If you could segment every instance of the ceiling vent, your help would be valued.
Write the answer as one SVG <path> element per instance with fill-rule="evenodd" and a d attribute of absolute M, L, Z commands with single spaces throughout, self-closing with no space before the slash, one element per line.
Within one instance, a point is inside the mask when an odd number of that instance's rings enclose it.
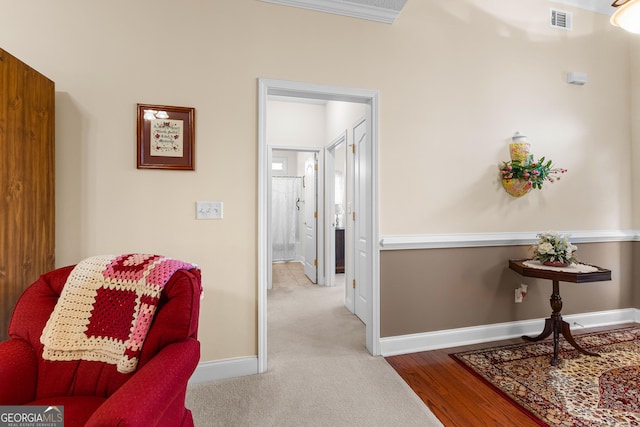
<path fill-rule="evenodd" d="M 550 24 L 552 28 L 567 30 L 572 30 L 572 13 L 567 11 L 552 8 L 550 11 Z"/>

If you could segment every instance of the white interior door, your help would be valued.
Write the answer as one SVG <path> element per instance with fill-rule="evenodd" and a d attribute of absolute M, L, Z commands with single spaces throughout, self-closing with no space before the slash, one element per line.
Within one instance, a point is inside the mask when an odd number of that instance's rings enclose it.
<path fill-rule="evenodd" d="M 371 213 L 367 206 L 367 192 L 370 187 L 370 174 L 368 170 L 371 154 L 368 139 L 366 119 L 362 119 L 354 125 L 353 131 L 354 157 L 354 213 L 353 217 L 354 235 L 354 313 L 367 325 L 370 320 L 370 294 L 372 286 L 369 266 L 372 240 L 370 235 L 368 225 L 371 221 Z"/>
<path fill-rule="evenodd" d="M 315 154 L 305 159 L 304 188 L 305 202 L 304 207 L 305 211 L 304 232 L 304 268 L 305 274 L 313 283 L 317 283 L 317 182 L 316 178 L 317 170 L 317 159 Z"/>

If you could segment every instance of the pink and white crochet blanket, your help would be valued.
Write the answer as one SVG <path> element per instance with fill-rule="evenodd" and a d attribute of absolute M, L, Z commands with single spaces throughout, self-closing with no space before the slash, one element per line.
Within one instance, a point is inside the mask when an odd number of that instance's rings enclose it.
<path fill-rule="evenodd" d="M 119 256 L 97 256 L 81 261 L 71 272 L 54 309 L 44 329 L 40 339 L 44 346 L 43 359 L 57 361 L 80 360 L 100 361 L 117 365 L 118 372 L 127 373 L 135 371 L 141 351 L 163 288 L 175 272 L 180 269 L 198 269 L 196 265 L 156 255 L 140 254 L 128 254 Z"/>

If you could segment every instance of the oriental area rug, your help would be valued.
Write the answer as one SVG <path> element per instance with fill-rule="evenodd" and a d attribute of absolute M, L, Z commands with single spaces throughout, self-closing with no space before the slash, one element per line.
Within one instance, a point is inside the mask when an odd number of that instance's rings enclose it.
<path fill-rule="evenodd" d="M 549 339 L 537 342 L 506 345 L 492 348 L 454 353 L 449 355 L 518 406 L 541 425 L 559 426 L 640 426 L 640 327 L 631 327 L 607 331 L 582 334 L 574 337 L 578 344 L 588 350 L 599 353 L 600 357 L 582 355 L 560 336 L 561 349 L 558 366 L 551 366 L 550 362 L 553 354 L 553 342 Z"/>

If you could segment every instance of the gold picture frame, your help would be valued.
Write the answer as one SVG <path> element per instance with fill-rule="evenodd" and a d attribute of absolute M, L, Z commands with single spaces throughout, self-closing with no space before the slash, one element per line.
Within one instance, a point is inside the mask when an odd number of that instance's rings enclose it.
<path fill-rule="evenodd" d="M 194 159 L 194 142 L 195 108 L 145 104 L 137 104 L 137 169 L 146 169 L 195 170 Z"/>

